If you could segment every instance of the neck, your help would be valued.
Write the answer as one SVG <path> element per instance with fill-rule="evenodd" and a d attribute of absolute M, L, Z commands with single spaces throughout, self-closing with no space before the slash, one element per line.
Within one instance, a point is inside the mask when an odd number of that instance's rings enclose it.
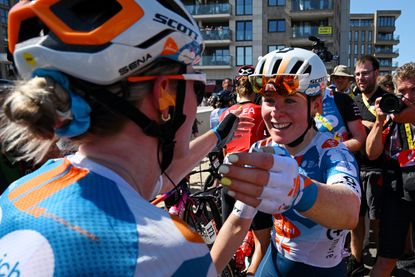
<path fill-rule="evenodd" d="M 298 145 L 294 147 L 290 147 L 286 145 L 285 146 L 286 150 L 288 151 L 291 156 L 294 156 L 300 152 L 307 147 L 314 137 L 316 136 L 317 132 L 314 128 L 310 128 L 307 132 L 305 136 L 304 135 L 304 140 Z"/>
<path fill-rule="evenodd" d="M 79 152 L 83 155 L 92 160 L 110 169 L 122 177 L 128 183 L 145 199 L 151 198 L 154 187 L 160 175 L 159 165 L 157 159 L 157 139 L 143 135 L 137 137 L 137 132 L 142 132 L 132 123 L 127 123 L 124 131 L 114 136 L 102 137 L 96 137 L 90 142 L 80 145 Z M 139 157 L 145 157 L 146 161 L 144 164 Z"/>
<path fill-rule="evenodd" d="M 368 92 L 369 91 L 363 92 L 364 97 L 365 95 L 367 99 L 371 99 L 369 98 L 374 94 L 377 89 L 378 86 L 376 84 L 374 88 L 372 91 Z"/>

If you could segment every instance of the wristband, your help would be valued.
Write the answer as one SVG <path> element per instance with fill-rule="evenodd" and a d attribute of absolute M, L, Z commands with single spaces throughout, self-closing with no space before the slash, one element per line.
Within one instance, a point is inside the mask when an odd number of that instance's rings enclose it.
<path fill-rule="evenodd" d="M 232 212 L 232 214 L 233 214 L 240 218 L 248 219 L 252 219 L 256 215 L 257 211 L 256 209 L 238 200 L 237 200 L 234 205 Z"/>
<path fill-rule="evenodd" d="M 306 177 L 302 176 L 304 185 L 298 196 L 294 202 L 293 208 L 299 212 L 304 212 L 308 210 L 313 206 L 317 199 L 318 191 L 317 185 L 310 179 Z"/>

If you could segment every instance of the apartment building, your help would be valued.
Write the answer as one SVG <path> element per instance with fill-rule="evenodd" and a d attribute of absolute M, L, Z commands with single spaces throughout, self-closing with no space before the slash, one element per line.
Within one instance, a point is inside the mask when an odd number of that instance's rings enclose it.
<path fill-rule="evenodd" d="M 399 44 L 399 36 L 395 35 L 396 28 L 395 23 L 396 19 L 400 16 L 401 12 L 400 10 L 379 10 L 372 14 L 350 14 L 350 30 L 348 38 L 349 43 L 349 47 L 347 65 L 353 69 L 357 59 L 360 55 L 367 54 L 374 55 L 380 61 L 380 74 L 383 75 L 392 73 L 398 66 L 397 62 L 393 62 L 393 59 L 399 57 L 399 49 L 395 47 Z"/>
<path fill-rule="evenodd" d="M 7 56 L 7 24 L 8 14 L 10 7 L 18 0 L 0 0 L 0 50 L 0 65 L 0 79 L 12 79 L 14 75 L 13 72 L 13 68 L 12 64 L 8 61 Z"/>
<path fill-rule="evenodd" d="M 234 78 L 238 66 L 246 64 L 255 65 L 259 57 L 275 49 L 287 47 L 299 47 L 307 49 L 313 49 L 313 41 L 309 40 L 310 35 L 320 39 L 329 52 L 334 55 L 334 59 L 326 63 L 329 71 L 339 63 L 346 64 L 348 56 L 348 43 L 350 4 L 350 0 L 238 0 L 224 1 L 214 0 L 184 0 L 183 2 L 200 26 L 205 42 L 205 50 L 203 58 L 197 68 L 207 73 L 210 90 L 218 90 L 222 79 L 226 77 Z"/>

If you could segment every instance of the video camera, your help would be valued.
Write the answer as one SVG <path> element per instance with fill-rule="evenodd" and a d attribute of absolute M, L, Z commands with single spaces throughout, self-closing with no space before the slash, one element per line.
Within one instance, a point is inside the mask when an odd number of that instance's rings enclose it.
<path fill-rule="evenodd" d="M 383 95 L 379 103 L 379 106 L 381 110 L 385 113 L 391 114 L 394 113 L 398 113 L 402 111 L 406 106 L 406 105 L 402 100 L 403 96 L 401 95 L 396 95 L 392 93 L 388 93 L 384 95 Z"/>
<path fill-rule="evenodd" d="M 329 62 L 333 60 L 333 54 L 329 51 L 325 45 L 324 41 L 323 41 L 317 37 L 313 36 L 309 36 L 308 40 L 313 41 L 312 47 L 313 45 L 312 51 L 316 53 L 322 60 L 324 62 Z"/>

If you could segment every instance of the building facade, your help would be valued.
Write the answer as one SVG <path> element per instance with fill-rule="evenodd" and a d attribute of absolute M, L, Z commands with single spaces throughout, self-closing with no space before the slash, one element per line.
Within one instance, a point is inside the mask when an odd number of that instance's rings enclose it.
<path fill-rule="evenodd" d="M 218 90 L 222 79 L 226 77 L 233 78 L 239 66 L 247 64 L 255 65 L 259 57 L 275 49 L 287 47 L 299 47 L 312 50 L 316 41 L 309 40 L 310 36 L 319 39 L 327 50 L 333 55 L 333 59 L 328 59 L 326 64 L 329 71 L 339 63 L 346 64 L 348 56 L 348 42 L 350 6 L 350 0 L 343 1 L 337 0 L 261 0 L 257 1 L 251 0 L 212 1 L 206 0 L 184 0 L 183 2 L 200 26 L 205 40 L 205 50 L 203 58 L 197 69 L 206 72 L 208 77 L 210 90 Z"/>
<path fill-rule="evenodd" d="M 373 55 L 379 60 L 380 66 L 380 75 L 391 74 L 398 66 L 397 62 L 393 62 L 393 59 L 399 57 L 399 49 L 395 47 L 399 44 L 399 36 L 395 35 L 396 26 L 395 25 L 396 19 L 400 16 L 401 12 L 400 10 L 379 10 L 372 14 L 351 14 L 350 19 L 349 46 L 347 65 L 353 69 L 357 59 L 360 55 L 368 54 Z"/>

